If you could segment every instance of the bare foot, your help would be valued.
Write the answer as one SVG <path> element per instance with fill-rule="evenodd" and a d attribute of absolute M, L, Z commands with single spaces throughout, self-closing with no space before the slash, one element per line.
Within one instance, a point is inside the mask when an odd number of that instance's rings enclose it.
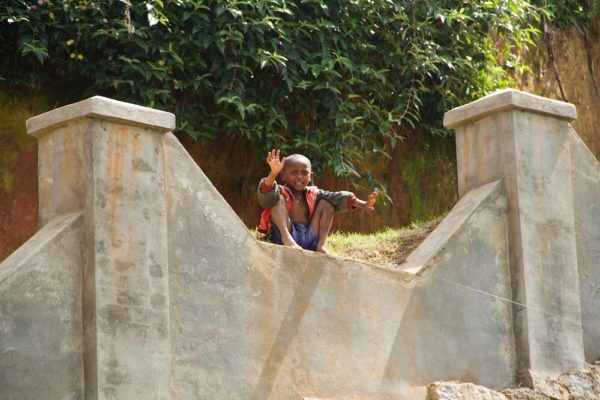
<path fill-rule="evenodd" d="M 292 247 L 293 248 L 302 249 L 302 247 L 297 244 L 293 239 L 285 240 L 282 239 L 282 242 L 284 246 Z"/>
<path fill-rule="evenodd" d="M 314 251 L 319 252 L 325 254 L 330 254 L 328 250 L 326 248 L 322 247 L 318 248 Z"/>

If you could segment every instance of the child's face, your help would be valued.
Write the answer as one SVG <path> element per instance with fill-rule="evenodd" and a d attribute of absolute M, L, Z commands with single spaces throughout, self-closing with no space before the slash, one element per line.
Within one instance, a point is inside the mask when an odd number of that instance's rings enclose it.
<path fill-rule="evenodd" d="M 304 189 L 310 182 L 312 178 L 312 173 L 310 164 L 303 161 L 295 160 L 286 160 L 284 167 L 282 171 L 282 178 L 285 184 L 295 190 L 300 191 Z"/>

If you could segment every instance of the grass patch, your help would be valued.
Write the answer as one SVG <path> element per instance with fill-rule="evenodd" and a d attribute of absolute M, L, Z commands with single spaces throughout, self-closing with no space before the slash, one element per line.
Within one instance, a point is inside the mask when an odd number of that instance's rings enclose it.
<path fill-rule="evenodd" d="M 372 234 L 364 234 L 335 232 L 331 233 L 327 241 L 326 246 L 330 253 L 336 256 L 374 263 L 391 267 L 397 267 L 403 263 L 408 255 L 431 233 L 443 218 L 443 215 L 426 222 L 416 222 L 407 227 L 396 229 L 389 228 Z"/>
<path fill-rule="evenodd" d="M 389 228 L 370 234 L 332 232 L 327 240 L 325 247 L 332 255 L 397 268 L 405 261 L 407 257 L 435 228 L 445 216 L 445 214 L 424 222 L 413 222 L 409 226 L 397 229 Z M 268 241 L 255 229 L 251 229 L 252 234 L 259 240 Z"/>

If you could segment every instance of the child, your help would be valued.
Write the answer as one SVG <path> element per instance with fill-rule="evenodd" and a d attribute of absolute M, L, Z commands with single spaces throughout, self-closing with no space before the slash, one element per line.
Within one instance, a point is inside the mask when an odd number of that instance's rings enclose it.
<path fill-rule="evenodd" d="M 332 224 L 334 213 L 359 208 L 372 210 L 378 194 L 377 192 L 371 193 L 366 201 L 358 199 L 353 193 L 345 191 L 337 192 L 330 192 L 320 189 L 315 186 L 308 186 L 312 179 L 311 163 L 309 159 L 299 154 L 294 154 L 280 159 L 280 150 L 272 150 L 268 155 L 266 160 L 271 170 L 268 176 L 260 181 L 258 189 L 258 199 L 261 206 L 266 209 L 262 213 L 259 228 L 261 232 L 267 233 L 271 232 L 271 239 L 273 243 L 325 253 L 327 252 L 324 246 Z M 277 185 L 276 178 L 280 173 L 283 185 Z"/>

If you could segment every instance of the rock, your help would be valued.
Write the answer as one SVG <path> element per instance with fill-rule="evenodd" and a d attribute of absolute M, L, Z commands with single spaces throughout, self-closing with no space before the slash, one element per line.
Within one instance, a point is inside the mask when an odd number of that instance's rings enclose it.
<path fill-rule="evenodd" d="M 532 373 L 531 374 L 532 381 L 533 383 L 534 389 L 540 393 L 552 399 L 561 400 L 569 400 L 569 392 L 563 387 L 558 383 L 556 379 L 546 378 L 540 377 Z"/>
<path fill-rule="evenodd" d="M 502 393 L 510 400 L 550 400 L 551 398 L 538 391 L 527 388 L 517 388 L 515 389 L 511 389 L 503 390 Z"/>
<path fill-rule="evenodd" d="M 449 382 L 435 382 L 427 386 L 427 400 L 507 400 L 507 397 L 503 394 L 487 388 L 469 383 L 463 383 L 455 381 Z"/>
<path fill-rule="evenodd" d="M 584 371 L 576 373 L 562 375 L 558 378 L 558 382 L 567 389 L 570 394 L 569 400 L 593 400 L 597 399 L 597 394 L 594 394 L 594 384 L 590 370 L 584 370 Z"/>
<path fill-rule="evenodd" d="M 594 388 L 596 393 L 600 394 L 600 364 L 596 362 L 596 365 L 588 365 L 589 370 L 589 374 Z"/>
<path fill-rule="evenodd" d="M 593 365 L 588 365 L 583 369 L 577 372 L 564 374 L 557 378 L 542 377 L 531 374 L 533 389 L 524 387 L 507 389 L 498 392 L 484 387 L 469 383 L 462 383 L 457 381 L 443 382 L 435 382 L 427 386 L 427 400 L 595 400 L 600 399 L 600 361 Z"/>

